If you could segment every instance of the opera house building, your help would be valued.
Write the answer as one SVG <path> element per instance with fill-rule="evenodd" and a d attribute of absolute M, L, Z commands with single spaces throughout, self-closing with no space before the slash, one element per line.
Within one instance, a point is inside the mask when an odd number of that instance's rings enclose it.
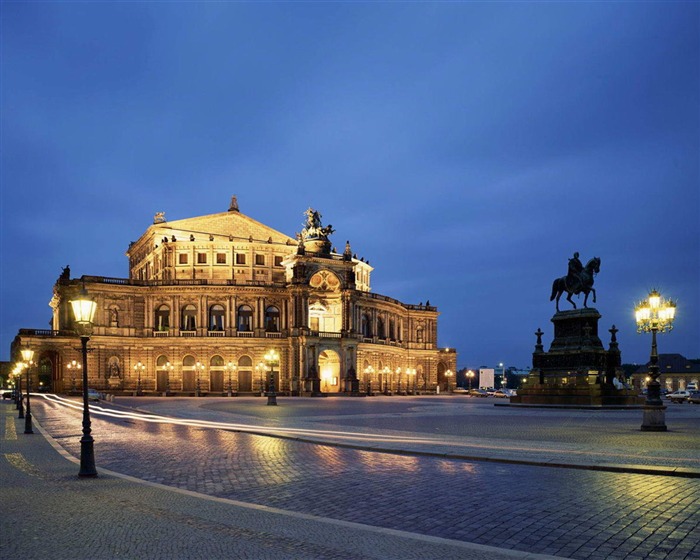
<path fill-rule="evenodd" d="M 233 196 L 229 211 L 168 222 L 160 212 L 140 238 L 128 247 L 129 273 L 125 279 L 88 275 L 73 278 L 67 266 L 56 281 L 50 303 L 53 312 L 51 329 L 21 328 L 12 345 L 12 358 L 19 360 L 20 349 L 29 346 L 34 352 L 33 382 L 53 392 L 69 392 L 82 389 L 80 341 L 70 302 L 78 298 L 83 289 L 97 304 L 89 340 L 88 367 L 89 386 L 103 392 L 161 395 L 258 395 L 272 388 L 280 395 L 366 394 L 430 392 L 445 388 L 456 367 L 456 352 L 437 347 L 438 309 L 428 304 L 409 304 L 371 292 L 371 265 L 353 254 L 349 242 L 338 252 L 331 244 L 332 226 L 323 226 L 319 212 L 307 209 L 304 229 L 292 238 L 241 213 Z"/>

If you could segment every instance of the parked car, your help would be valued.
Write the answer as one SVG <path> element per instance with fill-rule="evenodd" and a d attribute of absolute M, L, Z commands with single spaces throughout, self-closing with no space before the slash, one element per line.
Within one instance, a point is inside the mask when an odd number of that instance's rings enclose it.
<path fill-rule="evenodd" d="M 472 389 L 469 391 L 469 395 L 475 397 L 486 397 L 488 396 L 486 391 L 482 389 Z"/>
<path fill-rule="evenodd" d="M 468 394 L 468 390 L 462 387 L 455 387 L 452 391 L 453 393 L 464 394 Z"/>
<path fill-rule="evenodd" d="M 509 398 L 509 396 L 510 396 L 506 390 L 505 390 L 500 389 L 495 391 L 493 396 L 497 398 Z"/>
<path fill-rule="evenodd" d="M 687 401 L 692 404 L 700 404 L 700 391 L 690 391 L 690 395 L 687 397 Z"/>
<path fill-rule="evenodd" d="M 690 395 L 690 392 L 686 390 L 681 390 L 673 392 L 667 395 L 667 398 L 672 402 L 677 403 L 681 403 L 685 402 Z"/>
<path fill-rule="evenodd" d="M 101 395 L 98 391 L 94 389 L 88 388 L 88 400 L 91 401 L 99 401 L 101 397 Z"/>
<path fill-rule="evenodd" d="M 11 390 L 9 391 L 4 391 L 2 394 L 2 396 L 3 400 L 8 399 L 13 399 L 15 395 L 15 392 Z"/>
<path fill-rule="evenodd" d="M 487 388 L 486 390 L 487 396 L 493 396 L 495 395 L 496 389 L 494 388 Z"/>

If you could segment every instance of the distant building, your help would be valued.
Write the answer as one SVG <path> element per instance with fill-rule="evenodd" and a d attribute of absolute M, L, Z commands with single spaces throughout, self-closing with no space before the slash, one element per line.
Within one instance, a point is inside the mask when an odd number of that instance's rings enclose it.
<path fill-rule="evenodd" d="M 477 371 L 479 372 L 478 383 L 479 388 L 495 388 L 495 368 L 481 368 Z"/>
<path fill-rule="evenodd" d="M 658 362 L 660 374 L 659 381 L 662 387 L 669 392 L 686 389 L 689 383 L 694 383 L 700 388 L 700 360 L 689 360 L 680 354 L 659 354 L 659 362 Z M 641 390 L 646 386 L 646 381 L 649 371 L 649 363 L 636 369 L 631 379 L 634 388 Z"/>
<path fill-rule="evenodd" d="M 349 241 L 339 253 L 331 245 L 332 226 L 322 226 L 320 214 L 309 208 L 304 229 L 294 239 L 240 213 L 235 196 L 226 212 L 168 222 L 161 212 L 136 242 L 128 247 L 129 273 L 127 279 L 85 275 L 73 279 L 67 266 L 55 284 L 50 305 L 54 311 L 51 330 L 21 329 L 12 345 L 12 359 L 18 360 L 20 347 L 28 344 L 35 352 L 35 375 L 57 392 L 79 389 L 82 374 L 77 366 L 81 360 L 70 303 L 84 286 L 98 304 L 88 360 L 89 385 L 100 390 L 190 394 L 196 390 L 215 395 L 227 392 L 229 384 L 236 393 L 261 393 L 269 383 L 264 357 L 272 348 L 281 356 L 274 372 L 276 390 L 284 394 L 349 393 L 366 392 L 369 381 L 373 391 L 395 391 L 399 385 L 422 391 L 435 391 L 439 385 L 446 389 L 446 370 L 456 371 L 456 351 L 437 348 L 437 308 L 428 304 L 408 304 L 370 291 L 371 265 L 352 254 Z"/>

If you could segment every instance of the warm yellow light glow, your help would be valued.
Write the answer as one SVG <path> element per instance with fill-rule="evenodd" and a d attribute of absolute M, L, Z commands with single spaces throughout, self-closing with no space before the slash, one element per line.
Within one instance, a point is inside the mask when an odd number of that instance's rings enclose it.
<path fill-rule="evenodd" d="M 649 296 L 648 300 L 649 304 L 652 309 L 657 309 L 660 305 L 661 301 L 661 297 L 658 291 L 654 290 L 653 289 Z"/>
<path fill-rule="evenodd" d="M 34 351 L 29 348 L 24 348 L 20 351 L 24 361 L 28 363 L 32 361 L 34 355 Z"/>
<path fill-rule="evenodd" d="M 279 360 L 279 354 L 276 350 L 272 349 L 266 353 L 264 357 L 265 361 L 269 364 L 276 364 Z"/>
<path fill-rule="evenodd" d="M 84 289 L 77 300 L 70 300 L 76 323 L 83 325 L 87 325 L 92 324 L 95 312 L 98 304 L 93 300 L 88 298 L 87 294 Z"/>

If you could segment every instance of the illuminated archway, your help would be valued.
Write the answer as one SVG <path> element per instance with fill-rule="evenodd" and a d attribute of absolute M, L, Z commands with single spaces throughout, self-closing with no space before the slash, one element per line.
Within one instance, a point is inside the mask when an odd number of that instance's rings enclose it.
<path fill-rule="evenodd" d="M 321 391 L 327 393 L 335 393 L 339 392 L 341 388 L 340 369 L 340 357 L 334 350 L 325 350 L 319 354 L 318 360 L 321 383 Z"/>

